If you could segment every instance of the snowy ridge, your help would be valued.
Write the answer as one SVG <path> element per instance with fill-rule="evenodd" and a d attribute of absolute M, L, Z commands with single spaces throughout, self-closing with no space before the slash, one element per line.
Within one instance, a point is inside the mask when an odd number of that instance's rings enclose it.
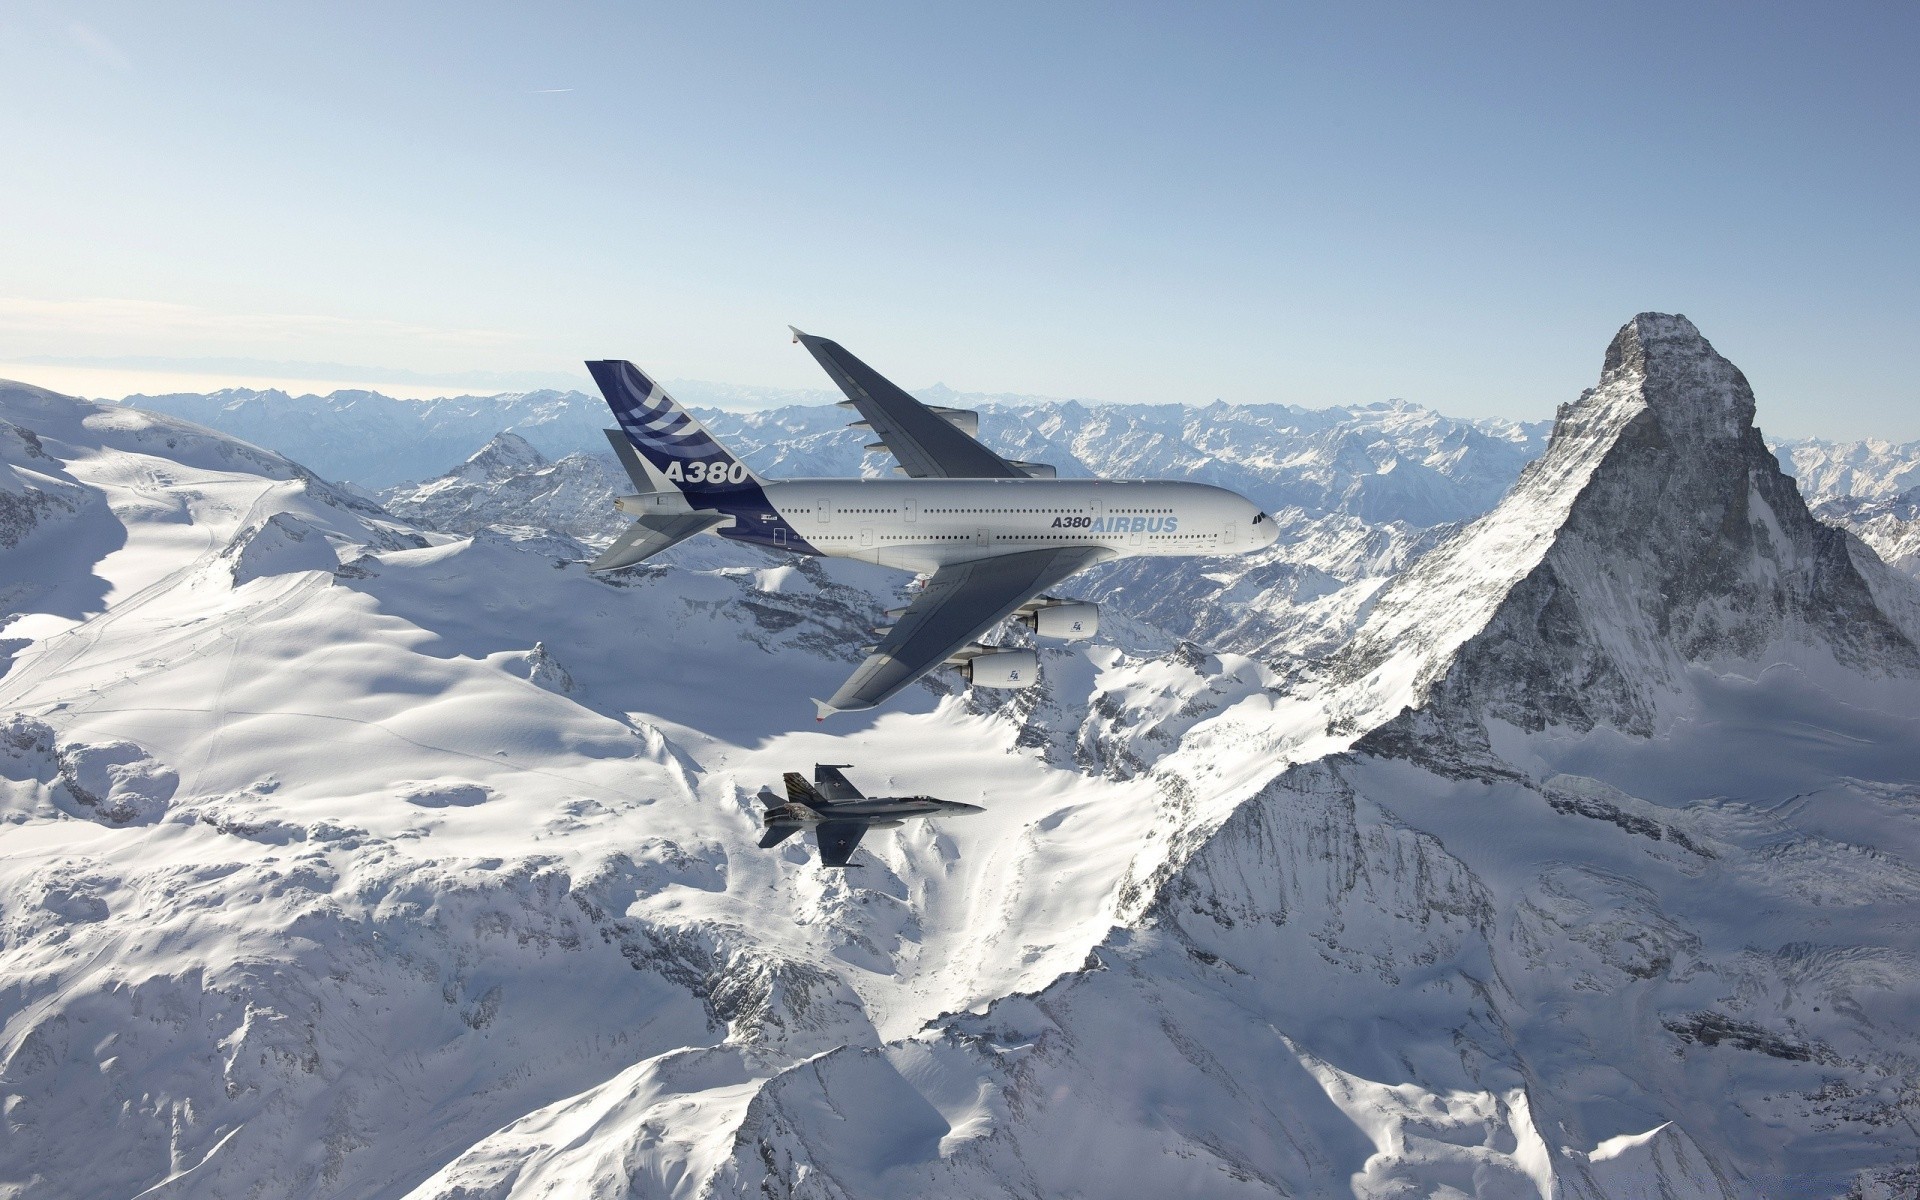
<path fill-rule="evenodd" d="M 1404 402 L 1315 410 L 1286 405 L 1112 405 L 967 395 L 936 386 L 916 393 L 931 403 L 982 409 L 986 440 L 1014 457 L 1055 463 L 1065 475 L 1197 479 L 1242 491 L 1274 509 L 1298 507 L 1315 516 L 1339 510 L 1373 522 L 1397 520 L 1424 527 L 1473 517 L 1497 500 L 1524 464 L 1538 454 L 1545 428 L 1502 421 L 1462 422 Z M 434 478 L 504 431 L 549 459 L 582 453 L 611 462 L 601 433 L 608 416 L 601 400 L 574 392 L 542 392 L 415 402 L 358 392 L 292 397 L 279 392 L 229 391 L 205 395 L 133 396 L 126 404 L 176 415 L 267 446 L 362 486 L 391 490 L 407 480 Z M 868 437 L 847 427 L 847 414 L 822 394 L 807 393 L 807 402 L 745 412 L 699 408 L 701 420 L 756 470 L 775 478 L 838 477 L 886 474 L 891 460 L 862 452 Z M 703 385 L 675 391 L 689 405 L 743 397 Z M 446 478 L 474 482 L 457 467 Z"/>
<path fill-rule="evenodd" d="M 1866 500 L 1853 496 L 1838 497 L 1822 502 L 1813 510 L 1820 520 L 1846 528 L 1860 538 L 1887 564 L 1912 576 L 1920 577 L 1920 485 L 1891 497 L 1877 500 Z"/>

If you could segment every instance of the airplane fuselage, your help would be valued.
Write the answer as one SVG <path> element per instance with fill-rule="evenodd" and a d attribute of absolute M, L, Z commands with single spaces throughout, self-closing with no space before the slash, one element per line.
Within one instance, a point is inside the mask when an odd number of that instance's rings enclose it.
<path fill-rule="evenodd" d="M 1064 479 L 925 479 L 889 480 L 832 479 L 768 481 L 759 489 L 766 502 L 722 506 L 734 523 L 715 532 L 731 539 L 821 556 L 851 558 L 924 574 L 944 566 L 1019 551 L 1093 546 L 1119 557 L 1210 555 L 1245 552 L 1274 542 L 1275 524 L 1248 500 L 1223 488 L 1190 482 Z"/>

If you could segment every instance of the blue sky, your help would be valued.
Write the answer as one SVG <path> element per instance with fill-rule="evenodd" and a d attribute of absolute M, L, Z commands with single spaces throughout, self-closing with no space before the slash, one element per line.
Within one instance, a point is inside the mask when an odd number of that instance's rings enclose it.
<path fill-rule="evenodd" d="M 1131 401 L 1354 403 L 1402 397 L 1458 414 L 1540 419 L 1594 381 L 1610 334 L 1637 310 L 1685 311 L 1753 380 L 1769 434 L 1920 438 L 1920 391 L 1911 368 L 1919 310 L 1920 10 L 1911 5 L 798 5 L 53 4 L 14 0 L 0 24 L 0 363 L 90 364 L 135 380 L 193 371 L 224 377 L 411 382 L 427 390 L 581 380 L 583 357 L 629 356 L 664 376 L 785 387 L 827 386 L 785 324 L 831 335 L 904 384 Z"/>

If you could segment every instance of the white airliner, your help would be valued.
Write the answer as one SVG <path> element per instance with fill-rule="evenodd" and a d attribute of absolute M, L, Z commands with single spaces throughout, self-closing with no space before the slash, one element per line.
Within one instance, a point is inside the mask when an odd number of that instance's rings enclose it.
<path fill-rule="evenodd" d="M 829 700 L 815 701 L 819 715 L 874 708 L 937 666 L 956 665 L 974 686 L 1024 688 L 1036 681 L 1039 663 L 1033 650 L 987 648 L 975 640 L 1005 618 L 1016 617 L 1041 637 L 1081 639 L 1098 631 L 1098 606 L 1045 594 L 1073 574 L 1101 562 L 1132 556 L 1212 556 L 1261 549 L 1277 540 L 1277 525 L 1253 503 L 1226 489 L 1192 482 L 1058 479 L 1049 465 L 1006 460 L 975 439 L 979 416 L 971 411 L 930 407 L 914 399 L 835 342 L 793 331 L 831 376 L 878 441 L 871 448 L 892 452 L 905 479 L 763 480 L 725 449 L 660 386 L 627 361 L 587 362 L 621 427 L 606 434 L 639 491 L 616 502 L 637 521 L 589 567 L 598 572 L 629 566 L 701 532 L 808 555 L 852 558 L 929 576 L 913 603 L 892 612 L 869 656 Z"/>

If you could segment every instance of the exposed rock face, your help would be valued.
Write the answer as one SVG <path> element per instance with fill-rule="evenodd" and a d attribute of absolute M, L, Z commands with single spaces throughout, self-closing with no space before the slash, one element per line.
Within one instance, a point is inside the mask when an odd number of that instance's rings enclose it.
<path fill-rule="evenodd" d="M 0 549 L 14 549 L 51 515 L 70 515 L 76 510 L 78 489 L 73 488 L 52 458 L 43 452 L 39 439 L 31 430 L 0 420 Z"/>

